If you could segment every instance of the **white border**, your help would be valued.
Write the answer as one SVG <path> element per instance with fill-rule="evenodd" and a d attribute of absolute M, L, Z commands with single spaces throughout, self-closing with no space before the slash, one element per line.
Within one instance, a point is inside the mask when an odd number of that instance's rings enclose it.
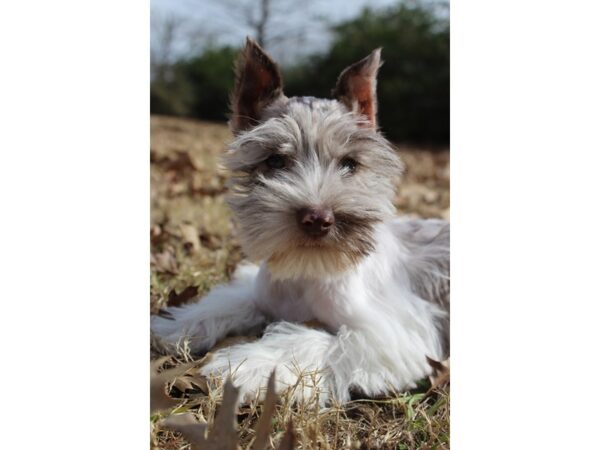
<path fill-rule="evenodd" d="M 4 2 L 0 8 L 0 42 L 3 65 L 0 71 L 0 189 L 2 213 L 0 229 L 3 363 L 2 371 L 4 422 L 2 443 L 5 448 L 55 446 L 66 449 L 144 448 L 148 446 L 148 145 L 149 4 L 114 0 L 100 3 L 73 1 Z M 598 203 L 600 72 L 598 65 L 598 2 L 454 0 L 452 4 L 452 449 L 592 448 L 597 445 L 596 424 L 599 396 L 595 381 L 598 370 Z"/>
<path fill-rule="evenodd" d="M 597 2 L 506 1 L 454 0 L 451 10 L 452 154 L 451 158 L 452 282 L 452 345 L 451 436 L 453 449 L 572 449 L 597 447 L 596 426 L 600 396 L 595 381 L 598 368 L 598 255 L 600 239 L 598 207 L 600 156 L 599 124 L 600 72 L 598 53 L 600 8 Z"/>
<path fill-rule="evenodd" d="M 149 4 L 144 1 L 116 1 L 90 2 L 60 1 L 3 2 L 0 8 L 0 40 L 2 64 L 0 71 L 1 235 L 2 365 L 3 448 L 122 449 L 149 448 L 148 370 L 149 200 Z"/>

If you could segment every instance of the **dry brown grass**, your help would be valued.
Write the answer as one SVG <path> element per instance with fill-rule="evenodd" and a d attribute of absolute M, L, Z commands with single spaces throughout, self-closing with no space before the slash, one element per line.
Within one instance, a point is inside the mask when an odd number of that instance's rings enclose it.
<path fill-rule="evenodd" d="M 152 254 L 151 281 L 151 312 L 155 313 L 166 305 L 185 301 L 196 292 L 201 295 L 218 283 L 226 281 L 243 255 L 234 236 L 229 212 L 224 201 L 224 175 L 217 167 L 218 156 L 231 136 L 225 125 L 162 117 L 151 117 L 151 246 Z M 280 440 L 290 419 L 297 433 L 297 448 L 356 448 L 443 449 L 449 446 L 449 391 L 447 387 L 430 390 L 426 379 L 421 389 L 414 392 L 398 394 L 381 399 L 359 399 L 346 405 L 323 410 L 308 407 L 294 408 L 285 396 L 277 407 L 272 422 L 271 437 L 273 446 Z M 449 153 L 400 148 L 407 169 L 396 203 L 401 213 L 424 217 L 448 217 L 449 208 Z M 201 420 L 211 424 L 221 398 L 221 387 L 213 383 L 207 394 L 194 395 L 193 389 L 175 411 L 191 411 Z M 242 408 L 237 416 L 241 448 L 248 448 L 254 437 L 254 430 L 262 405 L 253 404 Z M 190 448 L 181 436 L 154 426 L 159 414 L 152 417 L 152 448 L 170 450 Z M 184 353 L 171 362 L 176 365 L 183 363 L 190 357 Z M 189 289 L 181 296 L 177 294 L 192 286 L 198 289 Z M 175 388 L 171 394 L 181 394 Z"/>

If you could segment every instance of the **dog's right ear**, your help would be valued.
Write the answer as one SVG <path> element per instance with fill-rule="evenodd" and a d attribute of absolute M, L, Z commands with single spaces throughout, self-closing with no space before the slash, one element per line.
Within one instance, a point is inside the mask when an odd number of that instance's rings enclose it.
<path fill-rule="evenodd" d="M 265 107 L 269 105 L 282 96 L 282 79 L 277 65 L 253 39 L 247 38 L 246 44 L 236 63 L 235 72 L 235 87 L 231 97 L 231 105 L 232 115 L 230 121 L 230 127 L 234 134 L 238 133 L 257 124 Z"/>

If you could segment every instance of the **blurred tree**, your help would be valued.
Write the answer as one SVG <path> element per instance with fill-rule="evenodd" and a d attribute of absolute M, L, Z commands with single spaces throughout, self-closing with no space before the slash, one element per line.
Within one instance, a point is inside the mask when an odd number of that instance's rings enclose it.
<path fill-rule="evenodd" d="M 329 51 L 303 58 L 292 65 L 284 68 L 285 91 L 288 96 L 309 95 L 329 97 L 338 75 L 346 66 L 362 58 L 378 47 L 383 47 L 383 58 L 385 63 L 380 72 L 378 86 L 379 110 L 379 123 L 384 133 L 392 140 L 415 144 L 449 145 L 449 23 L 447 15 L 436 10 L 437 5 L 408 1 L 382 11 L 365 9 L 359 17 L 332 27 L 333 41 Z M 228 112 L 228 94 L 233 85 L 233 63 L 237 55 L 237 49 L 209 47 L 199 56 L 183 59 L 169 66 L 164 77 L 153 80 L 151 87 L 151 113 L 196 117 L 209 120 L 225 120 Z"/>
<path fill-rule="evenodd" d="M 211 32 L 205 29 L 198 29 L 188 18 L 175 14 L 167 15 L 153 15 L 151 25 L 151 90 L 150 95 L 151 113 L 182 116 L 188 116 L 193 115 L 192 107 L 197 101 L 197 89 L 209 89 L 210 85 L 196 85 L 195 82 L 204 82 L 193 78 L 194 73 L 190 69 L 199 58 L 192 55 L 204 55 L 205 51 L 213 48 L 214 36 Z M 216 104 L 221 109 L 226 108 L 226 103 Z M 231 65 L 228 69 L 222 68 L 223 72 L 231 73 Z M 191 55 L 184 58 L 180 55 Z"/>
<path fill-rule="evenodd" d="M 151 87 L 151 113 L 195 117 L 210 120 L 220 121 L 227 120 L 229 92 L 233 85 L 234 79 L 233 66 L 239 50 L 228 47 L 207 49 L 201 56 L 182 60 L 177 62 L 172 66 L 171 75 L 168 79 L 152 82 Z"/>
<path fill-rule="evenodd" d="M 376 12 L 366 8 L 359 17 L 333 27 L 334 41 L 328 53 L 312 57 L 285 71 L 286 95 L 304 95 L 329 96 L 338 75 L 343 68 L 369 54 L 374 48 L 383 47 L 382 55 L 384 62 L 378 79 L 379 117 L 381 127 L 388 137 L 398 141 L 423 144 L 449 145 L 449 107 L 450 103 L 449 80 L 449 23 L 446 17 L 435 12 L 433 7 L 414 2 L 403 3 L 392 8 Z"/>
<path fill-rule="evenodd" d="M 213 0 L 213 4 L 215 13 L 219 12 L 228 16 L 229 20 L 233 18 L 236 23 L 247 29 L 248 35 L 254 38 L 260 46 L 271 52 L 291 44 L 299 44 L 304 40 L 307 34 L 311 32 L 318 21 L 311 12 L 311 4 L 318 0 Z"/>
<path fill-rule="evenodd" d="M 175 43 L 182 28 L 184 21 L 182 17 L 174 15 L 168 15 L 170 16 L 152 17 L 151 50 L 151 75 L 152 79 L 164 79 L 168 77 L 167 72 L 174 61 L 174 51 Z"/>
<path fill-rule="evenodd" d="M 189 114 L 195 117 L 200 117 L 211 120 L 226 120 L 229 109 L 229 93 L 233 86 L 234 78 L 233 65 L 240 50 L 228 47 L 217 49 L 209 49 L 200 57 L 179 63 L 176 69 L 188 83 L 191 97 L 189 101 Z"/>
<path fill-rule="evenodd" d="M 246 22 L 248 26 L 252 28 L 255 32 L 256 40 L 261 47 L 266 47 L 266 42 L 267 26 L 270 20 L 272 11 L 272 0 L 260 0 L 257 2 L 252 2 L 244 4 L 242 8 L 238 9 L 240 5 L 238 4 L 238 8 L 233 8 L 237 10 L 241 10 L 243 14 L 243 18 Z M 254 12 L 253 5 L 258 5 L 257 13 Z"/>

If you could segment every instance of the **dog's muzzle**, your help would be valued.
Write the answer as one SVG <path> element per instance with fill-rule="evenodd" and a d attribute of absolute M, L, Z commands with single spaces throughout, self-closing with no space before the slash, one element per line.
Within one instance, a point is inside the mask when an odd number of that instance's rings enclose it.
<path fill-rule="evenodd" d="M 321 238 L 327 235 L 335 223 L 335 217 L 331 208 L 321 207 L 312 208 L 308 207 L 298 209 L 296 216 L 299 227 L 305 234 L 312 238 Z"/>

